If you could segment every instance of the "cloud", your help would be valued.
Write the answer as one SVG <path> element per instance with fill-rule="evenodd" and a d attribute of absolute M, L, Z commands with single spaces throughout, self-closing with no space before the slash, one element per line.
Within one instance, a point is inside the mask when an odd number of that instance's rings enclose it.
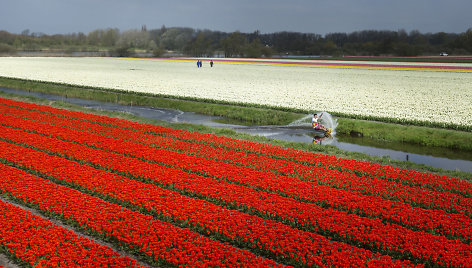
<path fill-rule="evenodd" d="M 0 12 L 0 26 L 5 30 L 18 33 L 25 29 L 29 29 L 33 32 L 57 33 L 86 32 L 101 28 L 137 29 L 146 24 L 148 29 L 159 28 L 163 25 L 170 27 L 176 26 L 232 32 L 238 30 L 244 32 L 260 31 L 264 33 L 283 31 L 292 31 L 323 34 L 331 32 L 348 32 L 371 29 L 380 30 L 418 30 L 422 32 L 463 32 L 471 27 L 469 10 L 472 10 L 472 0 L 451 0 L 447 1 L 435 0 L 399 0 L 395 1 L 377 0 L 295 0 L 291 1 L 273 0 L 242 0 L 238 1 L 226 0 L 178 0 L 172 1 L 132 0 L 3 0 Z"/>

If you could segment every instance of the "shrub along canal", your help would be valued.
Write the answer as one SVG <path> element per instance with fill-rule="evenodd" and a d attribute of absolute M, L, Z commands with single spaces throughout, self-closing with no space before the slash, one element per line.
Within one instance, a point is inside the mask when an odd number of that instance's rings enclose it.
<path fill-rule="evenodd" d="M 309 123 L 304 123 L 292 124 L 284 126 L 245 126 L 215 122 L 219 117 L 202 115 L 190 112 L 184 112 L 176 110 L 139 106 L 122 105 L 115 103 L 101 102 L 76 98 L 66 98 L 62 96 L 12 89 L 0 88 L 1 92 L 25 96 L 31 96 L 54 101 L 62 101 L 88 108 L 109 111 L 115 111 L 129 113 L 141 117 L 173 123 L 189 123 L 221 128 L 229 128 L 239 132 L 266 137 L 272 139 L 276 139 L 295 142 L 314 143 L 314 146 L 332 145 L 347 151 L 363 153 L 374 156 L 387 157 L 393 160 L 408 161 L 443 169 L 464 171 L 472 173 L 472 152 L 452 150 L 443 148 L 435 148 L 422 146 L 406 145 L 401 143 L 383 142 L 377 142 L 370 139 L 359 137 L 337 136 L 327 139 L 319 139 L 314 136 Z"/>

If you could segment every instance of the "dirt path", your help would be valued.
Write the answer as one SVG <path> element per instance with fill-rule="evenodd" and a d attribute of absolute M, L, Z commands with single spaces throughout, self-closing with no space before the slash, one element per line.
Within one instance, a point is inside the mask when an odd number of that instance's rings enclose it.
<path fill-rule="evenodd" d="M 0 266 L 11 268 L 18 268 L 21 267 L 17 265 L 10 260 L 6 255 L 2 254 L 0 254 Z"/>

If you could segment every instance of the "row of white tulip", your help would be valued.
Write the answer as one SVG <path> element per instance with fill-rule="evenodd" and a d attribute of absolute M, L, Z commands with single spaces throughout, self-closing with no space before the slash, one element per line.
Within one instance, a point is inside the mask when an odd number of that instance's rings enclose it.
<path fill-rule="evenodd" d="M 104 58 L 2 57 L 0 61 L 0 76 L 46 81 L 151 93 L 249 103 L 300 109 L 308 111 L 323 111 L 381 118 L 391 118 L 401 120 L 416 120 L 428 122 L 451 124 L 472 127 L 472 72 L 415 70 L 379 69 L 296 66 L 272 64 L 242 64 L 234 62 L 215 62 L 214 68 L 205 62 L 202 68 L 197 68 L 196 61 L 119 59 L 120 58 Z"/>

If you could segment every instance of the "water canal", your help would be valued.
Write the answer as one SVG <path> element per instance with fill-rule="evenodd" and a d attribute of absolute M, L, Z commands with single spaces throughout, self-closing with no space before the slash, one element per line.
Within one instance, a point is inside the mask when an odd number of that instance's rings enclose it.
<path fill-rule="evenodd" d="M 141 117 L 175 123 L 186 123 L 199 124 L 211 127 L 225 128 L 229 128 L 239 132 L 266 137 L 272 139 L 276 139 L 295 142 L 314 143 L 318 146 L 322 146 L 327 144 L 335 146 L 343 150 L 363 153 L 374 156 L 384 157 L 388 157 L 393 160 L 407 161 L 439 168 L 451 170 L 458 170 L 472 173 L 472 152 L 463 152 L 441 148 L 435 148 L 395 143 L 386 143 L 376 142 L 366 138 L 358 137 L 347 137 L 335 135 L 333 138 L 325 139 L 320 139 L 314 136 L 310 124 L 302 120 L 285 126 L 246 126 L 227 124 L 215 122 L 220 117 L 209 116 L 175 110 L 140 106 L 132 106 L 109 103 L 73 98 L 66 98 L 62 96 L 4 88 L 0 88 L 0 91 L 18 95 L 31 96 L 56 101 L 62 101 L 88 108 L 101 110 L 125 112 Z M 332 118 L 330 124 L 335 124 Z"/>

